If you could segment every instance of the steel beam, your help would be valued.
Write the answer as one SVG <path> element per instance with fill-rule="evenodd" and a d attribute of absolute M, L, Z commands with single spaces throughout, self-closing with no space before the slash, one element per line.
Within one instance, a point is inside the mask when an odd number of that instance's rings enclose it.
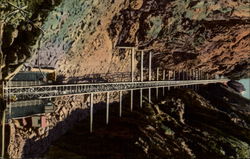
<path fill-rule="evenodd" d="M 183 69 L 182 73 L 183 77 L 182 75 L 183 79 L 181 80 L 183 80 L 187 79 L 185 77 L 185 71 Z"/>
<path fill-rule="evenodd" d="M 168 74 L 168 81 L 172 80 L 171 79 L 170 74 L 171 71 L 169 69 Z M 170 90 L 170 87 L 168 87 L 168 90 Z"/>
<path fill-rule="evenodd" d="M 140 89 L 140 107 L 141 109 L 143 104 L 142 101 L 143 93 L 143 89 Z"/>
<path fill-rule="evenodd" d="M 165 81 L 166 77 L 166 72 L 164 68 L 163 73 L 163 81 Z M 163 98 L 165 95 L 165 87 L 161 87 L 163 88 Z"/>
<path fill-rule="evenodd" d="M 151 88 L 149 88 L 149 97 L 148 97 L 150 104 L 151 102 Z"/>
<path fill-rule="evenodd" d="M 94 132 L 93 131 L 93 93 L 91 93 L 90 96 L 90 133 Z"/>
<path fill-rule="evenodd" d="M 152 69 L 151 71 L 152 67 L 152 52 L 150 52 L 149 55 L 149 81 L 151 81 L 152 77 L 151 78 L 152 72 L 151 74 Z"/>
<path fill-rule="evenodd" d="M 2 121 L 2 145 L 1 154 L 1 158 L 4 158 L 5 156 L 5 122 L 6 118 L 5 120 L 6 114 L 5 110 L 3 110 Z"/>
<path fill-rule="evenodd" d="M 143 77 L 143 70 L 144 64 L 143 66 L 144 56 L 144 52 L 142 49 L 141 54 L 141 70 L 140 68 L 141 72 L 140 74 L 141 76 L 140 80 L 141 78 L 141 82 L 143 82 L 144 78 Z M 143 93 L 143 89 L 140 89 L 140 108 L 142 108 L 142 99 Z"/>
<path fill-rule="evenodd" d="M 143 67 L 144 55 L 144 51 L 141 51 L 141 70 L 140 68 L 141 74 L 140 72 L 141 78 L 140 77 L 141 81 L 142 83 L 143 81 L 143 69 L 144 65 Z"/>
<path fill-rule="evenodd" d="M 181 72 L 182 71 L 178 70 L 178 78 L 176 79 L 181 80 Z"/>
<path fill-rule="evenodd" d="M 122 117 L 122 91 L 119 91 L 120 102 L 119 109 L 119 117 Z"/>
<path fill-rule="evenodd" d="M 204 71 L 200 70 L 201 78 L 202 81 L 203 79 L 203 72 Z"/>
<path fill-rule="evenodd" d="M 109 103 L 110 99 L 109 101 L 110 97 L 110 92 L 107 92 L 107 97 L 106 101 L 107 99 L 106 104 L 106 123 L 108 126 L 109 122 Z"/>
<path fill-rule="evenodd" d="M 134 82 L 134 60 L 135 56 L 134 58 L 135 54 L 135 48 L 132 48 L 131 51 L 131 81 Z"/>
<path fill-rule="evenodd" d="M 8 111 L 8 115 L 11 119 L 11 114 L 12 108 L 10 100 L 12 100 L 9 98 L 11 97 L 7 98 L 7 102 L 6 107 L 7 107 L 9 112 Z M 6 84 L 7 87 L 10 87 L 10 81 L 7 81 Z M 9 93 L 8 91 L 7 93 Z"/>
<path fill-rule="evenodd" d="M 159 67 L 157 67 L 156 76 L 156 80 L 159 81 Z M 156 99 L 158 99 L 159 93 L 159 88 L 157 86 L 156 91 Z"/>
<path fill-rule="evenodd" d="M 130 102 L 131 100 L 130 107 L 131 113 L 133 110 L 133 90 L 129 91 L 131 92 L 131 99 Z"/>
<path fill-rule="evenodd" d="M 149 52 L 149 81 L 151 81 L 151 77 L 152 73 L 151 75 L 152 61 L 152 52 Z M 149 102 L 151 102 L 151 88 L 149 88 Z"/>
<path fill-rule="evenodd" d="M 173 79 L 175 82 L 176 78 L 176 71 L 173 71 Z M 176 87 L 177 86 L 173 87 L 176 88 Z"/>
<path fill-rule="evenodd" d="M 136 47 L 133 46 L 116 46 L 116 48 L 121 49 L 131 49 Z"/>

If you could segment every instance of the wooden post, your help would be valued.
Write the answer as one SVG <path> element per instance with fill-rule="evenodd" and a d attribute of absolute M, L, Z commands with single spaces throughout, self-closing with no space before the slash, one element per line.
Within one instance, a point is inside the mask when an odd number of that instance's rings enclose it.
<path fill-rule="evenodd" d="M 109 97 L 109 92 L 107 92 L 107 96 L 106 107 L 106 123 L 108 126 L 109 122 L 109 101 L 110 95 Z"/>

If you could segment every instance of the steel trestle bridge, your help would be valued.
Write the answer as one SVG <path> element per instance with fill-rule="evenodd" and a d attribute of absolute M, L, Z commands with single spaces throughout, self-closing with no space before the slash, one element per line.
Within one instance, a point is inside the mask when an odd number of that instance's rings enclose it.
<path fill-rule="evenodd" d="M 2 152 L 1 156 L 4 157 L 5 143 L 4 135 L 5 129 L 5 116 L 7 112 L 10 120 L 11 118 L 11 105 L 16 102 L 23 102 L 33 100 L 47 99 L 66 96 L 90 94 L 90 132 L 94 131 L 93 130 L 93 107 L 94 103 L 93 98 L 94 94 L 102 93 L 106 93 L 106 124 L 110 123 L 109 122 L 109 110 L 110 92 L 119 92 L 119 116 L 122 117 L 122 96 L 123 92 L 128 91 L 130 92 L 130 108 L 133 112 L 133 90 L 140 90 L 140 102 L 139 104 L 142 109 L 142 103 L 143 90 L 148 90 L 148 100 L 151 101 L 151 89 L 156 89 L 156 99 L 158 98 L 159 88 L 162 88 L 163 97 L 165 93 L 165 88 L 185 86 L 192 86 L 196 89 L 198 85 L 202 85 L 206 84 L 227 82 L 227 79 L 217 79 L 215 78 L 211 79 L 209 75 L 204 73 L 199 70 L 188 70 L 180 72 L 173 71 L 173 74 L 168 73 L 168 78 L 166 78 L 166 70 L 162 68 L 162 73 L 160 77 L 160 70 L 158 67 L 156 73 L 156 78 L 152 81 L 152 52 L 149 52 L 148 56 L 149 58 L 148 65 L 148 81 L 144 81 L 144 64 L 143 66 L 144 50 L 138 50 L 134 47 L 116 47 L 119 49 L 129 49 L 131 56 L 131 81 L 129 82 L 96 83 L 79 84 L 45 85 L 36 85 L 36 82 L 32 85 L 26 86 L 13 86 L 12 81 L 4 81 L 2 84 L 2 97 L 6 104 L 6 110 L 3 111 L 2 122 Z M 135 56 L 136 52 L 141 52 L 140 65 L 140 80 L 135 82 L 135 72 L 134 74 L 135 66 Z M 182 79 L 181 77 L 182 72 Z"/>
<path fill-rule="evenodd" d="M 4 89 L 4 98 L 13 97 L 15 97 L 17 101 L 22 100 L 26 100 L 46 98 L 52 98 L 56 97 L 74 95 L 78 95 L 94 93 L 99 93 L 108 92 L 121 91 L 136 90 L 153 88 L 172 87 L 184 86 L 193 85 L 199 85 L 212 83 L 216 83 L 226 81 L 225 79 L 217 79 L 213 80 L 196 80 L 174 81 L 156 81 L 134 82 L 128 82 L 108 83 L 104 83 L 82 84 L 78 84 L 56 85 L 49 85 L 37 86 L 15 87 L 8 87 L 8 83 Z"/>

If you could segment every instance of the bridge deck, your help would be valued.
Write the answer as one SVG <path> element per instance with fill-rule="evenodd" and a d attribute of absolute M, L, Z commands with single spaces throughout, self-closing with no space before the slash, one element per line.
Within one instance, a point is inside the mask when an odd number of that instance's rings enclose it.
<path fill-rule="evenodd" d="M 194 80 L 172 81 L 156 81 L 134 82 L 130 82 L 108 83 L 103 83 L 81 84 L 77 84 L 55 85 L 36 86 L 22 87 L 5 87 L 4 90 L 5 97 L 14 97 L 18 100 L 24 100 L 44 98 L 59 97 L 59 96 L 76 95 L 93 93 L 110 92 L 115 91 L 119 91 L 134 90 L 151 88 L 168 87 L 178 86 L 195 85 L 214 83 L 223 82 L 228 81 L 224 79 L 217 79 L 215 80 Z"/>

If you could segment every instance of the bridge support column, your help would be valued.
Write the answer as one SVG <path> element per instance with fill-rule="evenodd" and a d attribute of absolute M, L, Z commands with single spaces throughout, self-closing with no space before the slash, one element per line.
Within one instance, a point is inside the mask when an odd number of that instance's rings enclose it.
<path fill-rule="evenodd" d="M 135 48 L 132 48 L 131 51 L 131 81 L 134 82 L 134 60 L 135 52 Z"/>
<path fill-rule="evenodd" d="M 143 65 L 144 55 L 144 51 L 141 51 L 141 69 L 140 70 L 141 74 L 140 72 L 141 78 L 140 78 L 142 82 L 143 80 Z"/>
<path fill-rule="evenodd" d="M 150 103 L 151 101 L 151 88 L 149 88 L 149 97 L 148 98 Z"/>
<path fill-rule="evenodd" d="M 171 80 L 170 76 L 170 72 L 171 72 L 169 69 L 168 74 L 168 80 L 170 81 Z M 168 87 L 168 90 L 170 90 L 170 87 Z"/>
<path fill-rule="evenodd" d="M 182 71 L 178 70 L 178 78 L 177 78 L 180 82 L 181 78 L 181 72 Z"/>
<path fill-rule="evenodd" d="M 182 80 L 185 80 L 185 72 L 186 71 L 182 70 Z"/>
<path fill-rule="evenodd" d="M 91 93 L 90 96 L 90 133 L 92 133 L 93 129 L 93 93 Z"/>
<path fill-rule="evenodd" d="M 191 73 L 192 75 L 192 70 L 191 70 L 189 71 L 188 72 L 188 80 L 192 80 Z"/>
<path fill-rule="evenodd" d="M 141 109 L 143 104 L 142 101 L 143 93 L 143 89 L 140 89 L 140 107 Z"/>
<path fill-rule="evenodd" d="M 182 71 L 182 81 L 186 80 L 185 79 L 185 74 L 184 76 L 185 71 L 183 69 Z M 188 86 L 186 85 L 184 86 L 182 87 L 185 88 Z"/>
<path fill-rule="evenodd" d="M 195 70 L 195 76 L 196 78 L 194 79 L 199 80 L 199 70 Z M 195 87 L 196 87 L 195 90 L 198 90 L 198 84 L 196 84 Z"/>
<path fill-rule="evenodd" d="M 131 98 L 130 102 L 131 100 L 130 107 L 131 113 L 133 110 L 133 90 L 131 90 Z"/>
<path fill-rule="evenodd" d="M 150 52 L 149 55 L 149 81 L 151 81 L 151 75 L 152 75 L 151 73 L 152 69 L 151 71 L 152 67 L 152 60 L 151 62 L 152 58 L 152 52 Z"/>
<path fill-rule="evenodd" d="M 166 72 L 164 68 L 163 73 L 163 81 L 165 81 L 166 76 Z M 162 92 L 163 90 L 162 94 L 163 92 L 163 98 L 165 95 L 165 87 L 163 87 Z"/>
<path fill-rule="evenodd" d="M 106 107 L 106 123 L 108 126 L 109 122 L 109 102 L 110 94 L 111 93 L 107 92 L 107 96 Z"/>
<path fill-rule="evenodd" d="M 9 97 L 7 100 L 6 109 L 7 107 L 9 112 L 8 113 L 9 117 L 11 117 L 12 109 L 11 103 Z M 11 83 L 9 82 L 11 81 L 7 81 L 6 83 L 6 87 L 9 88 Z M 7 92 L 7 96 L 9 96 L 8 91 Z"/>
<path fill-rule="evenodd" d="M 198 68 L 197 73 L 197 80 L 200 80 L 200 70 Z"/>
<path fill-rule="evenodd" d="M 151 81 L 151 76 L 152 74 L 151 73 L 152 63 L 151 59 L 152 61 L 152 52 L 150 52 L 149 55 L 149 81 Z M 149 88 L 149 99 L 148 97 L 150 103 L 151 101 L 151 88 Z"/>
<path fill-rule="evenodd" d="M 2 140 L 1 147 L 2 145 L 1 154 L 1 158 L 4 158 L 5 156 L 4 157 L 5 153 L 5 124 L 6 112 L 7 111 L 3 110 L 2 123 Z"/>
<path fill-rule="evenodd" d="M 141 51 L 141 75 L 140 73 L 141 76 L 140 78 L 141 80 L 142 83 L 144 79 L 143 76 L 143 70 L 144 64 L 143 66 L 144 56 L 144 51 Z M 140 89 L 140 108 L 142 108 L 142 101 L 143 93 L 143 89 Z"/>
<path fill-rule="evenodd" d="M 195 70 L 193 68 L 191 73 L 192 75 L 192 80 L 196 80 Z M 192 85 L 192 89 L 196 90 L 195 89 L 195 85 Z"/>
<path fill-rule="evenodd" d="M 186 73 L 188 73 L 187 75 L 188 79 L 187 77 L 188 80 L 192 80 L 192 76 L 191 78 L 192 74 L 192 70 L 191 70 Z M 192 89 L 192 86 L 190 86 L 188 87 Z"/>
<path fill-rule="evenodd" d="M 120 99 L 119 112 L 119 117 L 122 117 L 122 91 L 120 91 L 119 94 Z"/>
<path fill-rule="evenodd" d="M 174 69 L 173 74 L 173 79 L 175 82 L 176 85 L 176 73 Z M 173 87 L 176 88 L 176 86 Z"/>
<path fill-rule="evenodd" d="M 156 80 L 159 81 L 159 67 L 157 67 L 156 76 Z M 156 87 L 156 99 L 158 99 L 159 93 L 159 87 Z"/>

